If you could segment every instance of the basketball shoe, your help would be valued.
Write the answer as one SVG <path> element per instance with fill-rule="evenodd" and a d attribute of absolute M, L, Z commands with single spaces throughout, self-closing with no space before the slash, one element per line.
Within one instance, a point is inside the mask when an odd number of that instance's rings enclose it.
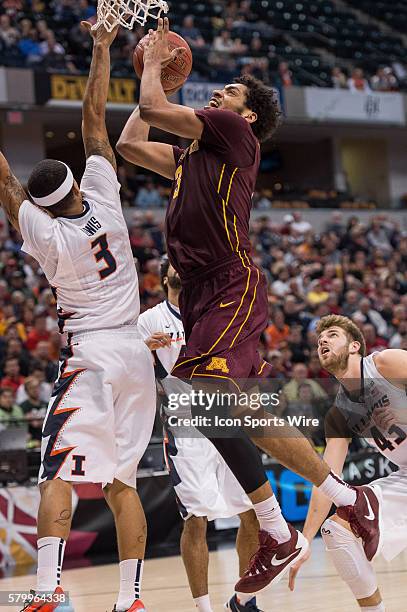
<path fill-rule="evenodd" d="M 290 539 L 286 542 L 279 544 L 267 531 L 259 530 L 259 539 L 260 547 L 251 560 L 248 569 L 244 575 L 235 586 L 235 591 L 245 593 L 256 593 L 261 591 L 268 587 L 271 583 L 277 584 L 292 565 L 303 557 L 307 551 L 309 545 L 305 537 L 288 524 L 291 535 Z"/>
<path fill-rule="evenodd" d="M 137 599 L 132 605 L 126 612 L 146 612 L 145 606 L 141 600 Z M 112 612 L 117 612 L 116 607 L 116 605 L 115 605 Z"/>
<path fill-rule="evenodd" d="M 244 605 L 238 603 L 236 593 L 224 606 L 225 610 L 229 610 L 232 612 L 263 612 L 256 606 L 256 598 L 254 597 L 250 600 Z"/>
<path fill-rule="evenodd" d="M 368 561 L 372 561 L 380 552 L 382 543 L 382 495 L 379 487 L 362 486 L 353 488 L 356 490 L 357 498 L 355 504 L 351 506 L 338 507 L 336 511 L 338 516 L 349 523 L 352 531 L 355 536 L 362 539 L 363 547 Z"/>
<path fill-rule="evenodd" d="M 33 590 L 29 592 L 32 596 L 31 601 L 28 601 L 21 612 L 74 612 L 74 609 L 69 602 L 55 601 L 64 594 L 63 588 L 57 586 L 53 594 L 54 597 L 49 596 L 53 601 L 48 602 L 43 600 L 35 601 L 35 596 L 38 594 Z"/>

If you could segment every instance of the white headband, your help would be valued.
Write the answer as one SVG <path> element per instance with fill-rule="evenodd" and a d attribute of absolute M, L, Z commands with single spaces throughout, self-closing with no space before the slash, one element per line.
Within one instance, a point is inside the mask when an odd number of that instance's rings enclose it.
<path fill-rule="evenodd" d="M 30 195 L 34 203 L 42 207 L 48 207 L 58 203 L 69 194 L 73 186 L 74 182 L 74 178 L 72 172 L 68 166 L 62 162 L 59 162 L 66 167 L 67 171 L 66 177 L 63 183 L 53 192 L 47 196 L 43 197 L 34 197 L 30 192 Z"/>

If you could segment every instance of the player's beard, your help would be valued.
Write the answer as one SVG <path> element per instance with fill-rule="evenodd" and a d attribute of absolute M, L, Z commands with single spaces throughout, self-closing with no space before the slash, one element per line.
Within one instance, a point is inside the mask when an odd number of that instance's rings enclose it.
<path fill-rule="evenodd" d="M 328 371 L 331 374 L 335 376 L 338 374 L 347 370 L 349 359 L 349 353 L 346 347 L 340 353 L 336 355 L 332 355 L 329 360 L 329 361 L 322 364 L 324 369 Z"/>
<path fill-rule="evenodd" d="M 173 290 L 178 291 L 181 289 L 181 282 L 180 278 L 178 274 L 176 274 L 170 277 L 167 277 L 168 286 Z"/>

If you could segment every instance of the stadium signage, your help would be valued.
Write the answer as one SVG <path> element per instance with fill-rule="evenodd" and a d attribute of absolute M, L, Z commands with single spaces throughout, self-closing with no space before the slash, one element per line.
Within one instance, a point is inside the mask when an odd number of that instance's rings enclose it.
<path fill-rule="evenodd" d="M 53 100 L 82 101 L 85 91 L 87 81 L 87 77 L 81 76 L 59 75 L 51 75 L 51 97 Z M 112 103 L 125 104 L 133 104 L 135 100 L 136 86 L 136 81 L 131 79 L 124 79 L 114 78 L 110 81 L 108 101 Z"/>
<path fill-rule="evenodd" d="M 181 96 L 182 98 L 181 103 L 194 109 L 203 108 L 208 102 L 212 96 L 213 91 L 216 89 L 223 89 L 224 85 L 217 83 L 193 82 L 187 81 L 181 91 Z"/>
<path fill-rule="evenodd" d="M 405 125 L 406 122 L 402 95 L 397 93 L 370 93 L 352 92 L 344 90 L 320 88 L 305 88 L 305 105 L 306 115 L 311 119 L 320 121 L 361 122 L 376 124 L 390 124 Z"/>

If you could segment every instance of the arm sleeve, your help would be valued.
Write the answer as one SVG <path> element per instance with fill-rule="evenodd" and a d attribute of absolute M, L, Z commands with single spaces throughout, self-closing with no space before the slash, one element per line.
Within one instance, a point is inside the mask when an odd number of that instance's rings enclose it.
<path fill-rule="evenodd" d="M 184 153 L 184 149 L 181 148 L 177 146 L 173 146 L 173 153 L 176 167 L 178 165 L 180 157 Z"/>
<path fill-rule="evenodd" d="M 52 218 L 43 210 L 26 200 L 24 201 L 19 210 L 19 224 L 20 230 L 23 240 L 22 250 L 37 260 L 49 281 L 55 274 L 58 261 L 55 229 L 57 224 L 56 220 Z"/>
<path fill-rule="evenodd" d="M 120 190 L 121 187 L 116 174 L 112 166 L 103 156 L 93 155 L 87 159 L 85 171 L 81 181 L 80 190 L 84 193 L 85 199 L 89 198 L 116 210 L 121 209 Z"/>
<path fill-rule="evenodd" d="M 200 142 L 204 143 L 208 148 L 212 149 L 225 160 L 240 167 L 247 167 L 253 164 L 255 159 L 255 138 L 251 132 L 251 128 L 247 121 L 237 113 L 228 110 L 220 109 L 206 109 L 195 111 L 196 116 L 203 122 L 204 127 Z"/>

